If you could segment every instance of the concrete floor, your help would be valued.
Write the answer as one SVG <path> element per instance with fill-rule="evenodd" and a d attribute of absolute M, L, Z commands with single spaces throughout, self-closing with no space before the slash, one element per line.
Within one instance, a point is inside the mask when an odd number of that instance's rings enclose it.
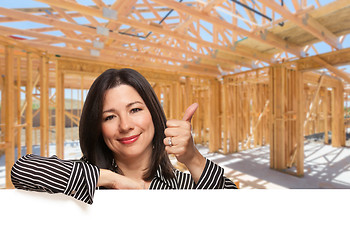
<path fill-rule="evenodd" d="M 225 155 L 218 153 L 209 153 L 207 148 L 199 145 L 197 146 L 199 150 L 204 156 L 217 163 L 225 169 L 225 175 L 235 181 L 239 181 L 241 189 L 317 189 L 321 188 L 334 189 L 350 189 L 350 148 L 346 147 L 340 148 L 334 148 L 329 145 L 325 145 L 321 143 L 310 140 L 305 142 L 304 149 L 305 153 L 304 170 L 304 177 L 298 177 L 277 171 L 269 168 L 269 147 L 267 146 L 248 150 L 237 153 Z M 65 159 L 75 159 L 80 158 L 81 154 L 78 142 L 69 142 L 65 144 Z M 0 188 L 5 187 L 5 176 L 4 157 L 0 157 Z M 50 154 L 55 154 L 55 145 L 50 145 Z M 39 155 L 40 151 L 37 146 L 33 152 Z"/>
<path fill-rule="evenodd" d="M 345 147 L 341 148 L 333 148 L 332 146 L 312 141 L 304 141 L 304 148 L 305 157 L 304 162 L 304 177 L 299 177 L 273 170 L 269 168 L 269 147 L 267 146 L 248 150 L 237 153 L 225 155 L 216 153 L 208 153 L 207 148 L 199 147 L 200 152 L 206 157 L 224 167 L 226 176 L 234 180 L 240 182 L 240 188 L 245 189 L 273 189 L 277 188 L 298 189 L 317 189 L 321 188 L 338 189 L 350 188 L 350 148 Z"/>

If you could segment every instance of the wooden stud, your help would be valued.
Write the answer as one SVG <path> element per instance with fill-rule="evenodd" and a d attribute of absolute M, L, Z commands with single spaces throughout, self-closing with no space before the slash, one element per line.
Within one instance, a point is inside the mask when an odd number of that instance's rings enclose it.
<path fill-rule="evenodd" d="M 71 92 L 70 99 L 70 128 L 71 136 L 71 140 L 73 140 L 73 133 L 74 135 L 73 127 L 74 123 L 73 122 L 73 118 L 74 114 L 73 109 L 73 88 L 70 88 L 70 94 Z"/>
<path fill-rule="evenodd" d="M 283 93 L 285 82 L 285 69 L 280 66 L 276 66 L 270 67 L 270 77 L 272 92 L 270 100 L 272 104 L 273 109 L 271 119 L 271 131 L 272 131 L 270 151 L 270 167 L 272 168 L 281 170 L 285 168 L 285 136 L 284 113 L 284 97 Z"/>
<path fill-rule="evenodd" d="M 14 153 L 15 149 L 14 130 L 15 112 L 14 103 L 14 50 L 12 46 L 5 46 L 5 75 L 4 88 L 6 97 L 5 98 L 5 129 L 5 142 L 6 146 L 5 151 L 5 170 L 6 174 L 5 185 L 7 189 L 14 188 L 12 184 L 10 174 L 11 176 L 11 169 L 14 163 L 15 157 Z"/>
<path fill-rule="evenodd" d="M 318 100 L 319 92 L 321 88 L 323 81 L 323 75 L 321 75 L 318 82 L 317 89 L 315 92 L 311 102 L 309 106 L 309 111 L 307 113 L 306 118 L 304 124 L 304 128 L 305 128 L 307 123 L 310 119 L 314 110 L 316 107 Z"/>
<path fill-rule="evenodd" d="M 21 157 L 21 133 L 22 129 L 21 120 L 21 78 L 21 59 L 18 55 L 17 58 L 17 63 L 16 68 L 17 72 L 16 77 L 17 77 L 16 82 L 16 101 L 17 105 L 16 108 L 17 112 L 16 114 L 17 118 L 16 125 L 17 134 L 16 136 L 17 156 L 18 158 Z"/>
<path fill-rule="evenodd" d="M 343 105 L 344 101 L 344 90 L 343 85 L 341 82 L 338 87 L 333 89 L 332 92 L 332 145 L 333 147 L 337 147 L 344 146 L 345 144 L 345 138 L 344 117 L 344 110 Z"/>
<path fill-rule="evenodd" d="M 224 78 L 224 83 L 222 86 L 222 108 L 223 111 L 222 116 L 223 135 L 223 153 L 226 154 L 228 153 L 227 142 L 228 144 L 228 119 L 227 121 L 228 115 L 228 109 L 227 105 L 229 100 L 228 97 L 228 87 L 227 80 L 228 79 Z"/>
<path fill-rule="evenodd" d="M 296 97 L 297 101 L 293 100 L 296 104 L 296 109 L 295 109 L 297 114 L 296 119 L 296 146 L 297 144 L 296 153 L 296 159 L 297 175 L 299 176 L 303 176 L 304 174 L 304 129 L 303 125 L 304 119 L 304 111 L 303 107 L 305 104 L 303 90 L 304 86 L 304 82 L 302 76 L 302 74 L 297 68 L 296 73 L 296 80 L 295 78 L 296 86 L 295 90 L 296 94 Z"/>
<path fill-rule="evenodd" d="M 27 154 L 32 153 L 33 139 L 32 140 L 33 132 L 33 74 L 32 53 L 27 53 L 27 64 L 26 68 L 27 72 L 26 91 L 26 101 L 27 105 L 26 106 L 26 152 Z"/>
<path fill-rule="evenodd" d="M 208 113 L 209 123 L 209 151 L 211 152 L 215 152 L 219 150 L 219 142 L 221 139 L 221 134 L 219 126 L 219 109 L 218 105 L 219 93 L 219 82 L 215 79 L 211 79 L 210 81 L 209 96 L 209 109 Z"/>
<path fill-rule="evenodd" d="M 325 90 L 323 105 L 324 123 L 324 134 L 325 132 L 324 142 L 325 144 L 329 144 L 329 133 L 328 135 L 329 127 L 329 115 L 328 115 L 329 95 L 327 90 L 325 87 L 324 92 Z"/>
<path fill-rule="evenodd" d="M 64 135 L 65 125 L 64 116 L 65 118 L 64 112 L 65 108 L 64 95 L 64 76 L 62 72 L 57 70 L 58 69 L 57 64 L 58 64 L 56 60 L 56 62 L 56 153 L 59 158 L 63 158 L 64 156 Z"/>
<path fill-rule="evenodd" d="M 48 122 L 49 118 L 48 111 L 49 113 L 48 95 L 48 91 L 47 64 L 47 60 L 45 56 L 41 56 L 40 59 L 40 147 L 41 153 L 39 153 L 43 156 L 48 156 L 49 154 L 49 142 L 48 135 L 49 127 Z"/>

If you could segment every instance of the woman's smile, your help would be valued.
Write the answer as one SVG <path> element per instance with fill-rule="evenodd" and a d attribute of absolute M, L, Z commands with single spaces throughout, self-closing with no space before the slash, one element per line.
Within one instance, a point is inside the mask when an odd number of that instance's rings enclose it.
<path fill-rule="evenodd" d="M 137 141 L 139 138 L 141 134 L 137 134 L 139 135 L 135 135 L 128 137 L 116 139 L 121 143 L 124 144 L 131 144 Z"/>

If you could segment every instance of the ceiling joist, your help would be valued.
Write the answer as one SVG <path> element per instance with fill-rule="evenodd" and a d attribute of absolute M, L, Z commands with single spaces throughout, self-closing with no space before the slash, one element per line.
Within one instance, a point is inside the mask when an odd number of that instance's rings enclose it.
<path fill-rule="evenodd" d="M 48 6 L 28 8 L 7 8 L 0 5 L 0 31 L 3 36 L 10 37 L 30 47 L 35 47 L 50 54 L 64 56 L 81 55 L 87 59 L 105 59 L 133 64 L 141 63 L 148 66 L 154 64 L 172 71 L 207 74 L 212 76 L 265 66 L 272 63 L 302 59 L 312 53 L 324 52 L 314 45 L 320 42 L 326 43 L 332 52 L 342 51 L 345 39 L 350 30 L 345 23 L 350 21 L 350 0 L 337 0 L 324 6 L 321 1 L 311 5 L 308 0 L 286 2 L 283 6 L 283 2 L 264 0 L 137 0 L 124 1 L 120 0 L 112 1 L 92 0 L 92 5 L 85 5 L 74 0 L 36 0 L 34 1 Z M 347 82 L 347 73 L 335 66 L 328 59 L 321 57 L 312 63 L 321 65 Z M 29 22 L 42 24 L 31 28 L 17 28 L 10 24 L 15 22 Z"/>

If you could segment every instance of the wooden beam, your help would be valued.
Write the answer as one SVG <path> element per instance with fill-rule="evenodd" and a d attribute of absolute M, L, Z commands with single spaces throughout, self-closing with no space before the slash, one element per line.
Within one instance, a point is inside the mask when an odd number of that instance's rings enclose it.
<path fill-rule="evenodd" d="M 304 170 L 303 133 L 303 117 L 304 113 L 303 96 L 303 82 L 300 74 L 297 70 L 286 67 L 286 65 L 272 65 L 269 70 L 270 80 L 270 100 L 271 104 L 270 119 L 271 124 L 270 135 L 270 167 L 277 170 L 288 171 L 287 167 L 296 162 L 297 171 L 296 175 L 302 176 Z"/>
<path fill-rule="evenodd" d="M 322 25 L 314 18 L 310 15 L 310 14 L 306 13 L 302 16 L 302 23 L 307 26 L 306 29 L 308 31 L 322 41 L 323 41 L 331 46 L 336 49 L 341 49 L 341 45 L 338 39 L 338 37 L 325 27 Z"/>
<path fill-rule="evenodd" d="M 164 70 L 171 72 L 186 74 L 192 74 L 216 77 L 219 73 L 218 71 L 212 71 L 212 69 L 208 69 L 204 68 L 199 65 L 198 66 L 194 65 L 175 66 L 164 64 L 157 63 L 157 65 L 149 61 L 145 61 L 144 59 L 128 59 L 120 57 L 117 57 L 106 54 L 104 56 L 96 57 L 90 55 L 90 53 L 76 50 L 66 49 L 59 47 L 52 46 L 35 43 L 27 42 L 29 46 L 48 51 L 53 54 L 60 54 L 69 57 L 74 57 L 79 56 L 79 58 L 84 59 L 103 61 L 103 62 L 108 61 L 115 64 L 122 63 L 117 65 L 131 66 L 144 67 L 144 68 L 157 69 L 159 70 L 159 67 L 162 66 Z"/>
<path fill-rule="evenodd" d="M 69 44 L 69 43 L 73 44 L 77 46 L 86 47 L 90 49 L 95 49 L 91 43 L 80 40 L 73 39 L 69 38 L 58 37 L 46 34 L 43 34 L 31 31 L 26 30 L 22 30 L 0 26 L 0 32 L 6 33 L 23 35 L 32 37 L 36 37 L 42 39 L 52 40 L 57 42 Z M 144 57 L 170 61 L 175 62 L 179 62 L 184 65 L 188 65 L 196 67 L 197 66 L 206 67 L 204 68 L 210 69 L 214 71 L 218 71 L 216 66 L 212 66 L 200 63 L 198 60 L 198 64 L 189 62 L 183 59 L 176 58 L 172 57 L 165 57 L 145 52 L 138 52 L 110 46 L 104 49 L 109 52 L 125 53 L 131 56 Z M 42 43 L 36 43 L 44 49 L 50 49 L 51 45 L 46 45 Z M 30 44 L 32 44 L 32 40 L 26 41 Z M 73 50 L 61 49 L 70 52 Z M 74 51 L 78 51 L 75 48 Z M 146 61 L 150 61 L 147 58 Z M 216 73 L 219 74 L 219 72 Z"/>
<path fill-rule="evenodd" d="M 26 149 L 27 154 L 31 153 L 34 151 L 32 149 L 33 141 L 32 137 L 33 133 L 33 70 L 32 57 L 32 53 L 27 53 L 27 71 L 26 92 L 26 100 L 27 104 L 26 109 Z"/>
<path fill-rule="evenodd" d="M 303 79 L 304 83 L 309 83 L 313 85 L 318 85 L 318 81 L 320 74 L 320 73 L 309 71 L 311 72 L 303 72 Z M 338 86 L 341 81 L 341 80 L 335 77 L 328 75 L 324 74 L 324 79 L 322 83 L 322 87 L 333 88 Z"/>
<path fill-rule="evenodd" d="M 5 143 L 7 146 L 5 150 L 5 169 L 6 175 L 5 184 L 6 188 L 14 188 L 11 181 L 11 169 L 14 163 L 15 157 L 14 153 L 15 151 L 14 126 L 15 119 L 14 90 L 14 50 L 12 46 L 5 46 L 5 77 L 4 88 L 6 97 L 4 98 L 5 102 Z"/>
<path fill-rule="evenodd" d="M 296 15 L 295 15 L 282 6 L 277 3 L 278 2 L 267 0 L 258 0 L 263 4 L 287 19 L 293 22 L 303 29 L 310 33 L 322 41 L 326 42 L 328 44 L 337 49 L 339 49 L 339 43 L 337 37 L 327 29 L 323 26 L 316 20 L 306 13 L 303 18 L 301 18 Z"/>
<path fill-rule="evenodd" d="M 187 58 L 193 58 L 207 59 L 208 61 L 212 61 L 215 59 L 219 63 L 229 63 L 233 65 L 240 64 L 243 66 L 250 67 L 244 63 L 239 63 L 231 61 L 228 59 L 223 59 L 217 56 L 213 58 L 204 54 L 197 53 L 181 48 L 174 49 L 174 47 L 163 44 L 146 41 L 137 38 L 116 33 L 110 31 L 110 38 L 128 43 L 128 42 L 138 44 L 142 46 L 148 46 L 157 48 L 167 52 L 181 53 L 186 54 Z M 4 8 L 0 8 L 0 14 L 6 15 L 10 15 L 18 19 L 31 21 L 54 26 L 61 29 L 69 29 L 67 30 L 75 29 L 83 33 L 89 34 L 93 38 L 97 35 L 96 31 L 92 28 L 61 21 L 54 19 L 48 19 L 44 17 L 29 14 L 22 12 Z M 87 46 L 83 41 L 79 41 L 74 39 L 67 39 L 68 43 L 77 44 Z M 32 35 L 34 31 L 26 32 L 26 33 L 33 37 L 41 37 L 44 35 Z M 55 40 L 65 40 L 61 37 L 53 37 L 49 36 L 48 39 Z M 22 31 L 17 29 L 18 30 L 10 30 L 13 31 L 18 31 L 19 35 Z M 19 44 L 14 41 L 13 39 L 14 44 Z M 6 30 L 5 26 L 2 30 Z"/>
<path fill-rule="evenodd" d="M 17 131 L 16 137 L 16 139 L 17 137 L 15 146 L 17 146 L 17 155 L 18 157 L 21 156 L 21 146 L 22 146 L 21 142 L 21 138 L 22 134 L 21 133 L 23 125 L 21 123 L 22 112 L 21 109 L 21 58 L 20 56 L 16 56 L 16 61 L 17 59 L 16 66 L 16 86 L 15 90 L 16 96 L 16 101 L 15 101 L 17 106 L 15 106 L 16 111 L 16 115 L 17 119 L 16 118 L 16 123 L 15 127 L 17 127 L 17 129 L 15 129 L 15 133 Z"/>
<path fill-rule="evenodd" d="M 150 31 L 176 38 L 185 40 L 196 43 L 202 45 L 211 47 L 215 49 L 220 49 L 229 53 L 233 55 L 236 55 L 244 57 L 248 57 L 252 59 L 258 59 L 266 62 L 270 62 L 270 58 L 268 56 L 264 57 L 265 54 L 256 52 L 256 50 L 254 54 L 236 49 L 233 51 L 226 47 L 196 38 L 189 36 L 190 35 L 181 34 L 155 26 L 149 23 L 149 24 L 137 21 L 124 17 L 119 17 L 116 19 L 114 19 L 104 16 L 102 11 L 89 7 L 79 4 L 62 0 L 61 1 L 47 0 L 37 0 L 47 4 L 64 8 L 70 10 L 74 11 L 78 11 L 84 14 L 105 19 L 112 22 L 121 23 L 148 31 Z M 182 4 L 176 6 L 176 8 L 173 7 L 173 3 L 178 3 L 166 1 L 166 5 L 171 4 L 171 7 L 177 10 L 182 11 L 184 7 L 192 12 L 194 16 L 197 11 L 193 12 L 193 8 L 189 8 Z M 213 18 L 219 26 L 223 25 L 224 26 L 228 24 L 228 23 L 224 21 L 217 18 Z M 242 30 L 247 34 L 255 38 L 257 37 L 248 31 Z M 236 27 L 231 24 L 229 24 L 228 28 Z M 281 41 L 286 42 L 282 38 Z M 179 10 L 178 7 L 182 7 Z"/>
<path fill-rule="evenodd" d="M 16 47 L 18 47 L 20 49 L 34 53 L 40 54 L 42 52 L 35 48 L 34 48 L 22 43 L 22 42 L 17 41 L 8 37 L 6 37 L 1 34 L 0 35 L 0 44 L 6 46 L 6 45 L 10 45 Z M 3 49 L 0 49 L 0 53 L 2 50 Z"/>
<path fill-rule="evenodd" d="M 270 167 L 274 169 L 284 169 L 286 159 L 285 158 L 285 140 L 284 142 L 285 137 L 284 135 L 285 133 L 283 117 L 284 103 L 284 98 L 282 94 L 284 87 L 284 79 L 281 66 L 274 66 L 270 68 L 269 72 L 270 80 L 270 100 L 271 104 L 270 117 L 270 130 L 271 134 L 270 139 Z"/>
<path fill-rule="evenodd" d="M 313 110 L 315 108 L 316 102 L 318 98 L 320 89 L 321 89 L 322 83 L 324 78 L 322 73 L 322 75 L 319 78 L 317 88 L 314 94 L 313 98 L 309 106 L 309 109 L 306 115 L 306 117 L 303 125 L 304 127 L 305 128 L 308 121 L 311 119 Z"/>
<path fill-rule="evenodd" d="M 58 70 L 58 61 L 56 61 L 56 153 L 59 158 L 64 158 L 64 142 L 65 124 L 64 109 L 65 111 L 64 92 L 64 76 L 62 72 Z"/>
<path fill-rule="evenodd" d="M 332 66 L 338 66 L 350 64 L 350 48 L 347 48 L 339 50 L 314 56 L 308 57 L 293 61 L 291 62 L 297 64 L 299 71 L 307 71 L 314 70 L 322 68 L 324 68 L 325 62 Z M 320 58 L 325 61 L 320 61 L 319 58 Z"/>
<path fill-rule="evenodd" d="M 328 121 L 329 123 L 328 116 L 328 112 L 329 100 L 329 96 L 327 88 L 323 88 L 323 92 L 324 94 L 322 103 L 322 107 L 324 120 L 324 134 L 325 132 L 324 139 L 324 144 L 329 144 L 329 136 L 328 132 L 329 130 L 329 126 Z"/>
<path fill-rule="evenodd" d="M 318 56 L 317 56 L 313 59 L 316 61 L 321 64 L 330 71 L 334 73 L 336 75 L 341 78 L 348 83 L 350 83 L 350 75 L 343 71 L 331 65 L 320 57 Z"/>
<path fill-rule="evenodd" d="M 304 174 L 304 129 L 303 125 L 304 117 L 304 112 L 305 100 L 303 92 L 304 86 L 303 77 L 302 79 L 302 74 L 297 68 L 296 72 L 295 87 L 295 97 L 298 101 L 295 101 L 296 107 L 296 127 L 295 131 L 296 131 L 295 135 L 296 139 L 296 154 L 295 159 L 297 171 L 297 175 L 299 176 L 303 176 Z"/>
<path fill-rule="evenodd" d="M 92 0 L 96 5 L 97 6 L 100 8 L 104 8 L 103 7 L 107 8 L 108 6 L 101 0 Z"/>
<path fill-rule="evenodd" d="M 116 10 L 118 12 L 118 16 L 126 17 L 132 12 L 134 4 L 135 5 L 137 1 L 138 0 L 127 0 L 129 1 L 116 0 L 110 7 L 110 9 Z M 112 30 L 118 30 L 122 24 L 110 21 L 109 21 L 106 27 Z"/>
<path fill-rule="evenodd" d="M 220 145 L 221 139 L 221 130 L 219 123 L 220 123 L 219 119 L 220 113 L 220 83 L 217 79 L 212 79 L 211 81 L 210 79 L 209 98 L 209 112 L 208 110 L 209 118 L 209 151 L 212 152 L 216 152 L 219 150 L 221 143 Z"/>
<path fill-rule="evenodd" d="M 344 118 L 344 90 L 343 85 L 341 82 L 338 87 L 332 89 L 332 146 L 334 147 L 338 147 L 345 146 L 345 139 Z"/>
<path fill-rule="evenodd" d="M 28 30 L 17 29 L 8 27 L 0 26 L 0 31 L 4 34 L 9 35 L 13 34 L 31 37 L 37 38 L 41 40 L 47 40 L 52 41 L 56 43 L 63 43 L 77 45 L 75 46 L 88 47 L 94 49 L 91 43 L 85 41 L 74 39 L 67 37 L 63 37 L 55 36 L 47 34 L 40 33 Z"/>
<path fill-rule="evenodd" d="M 202 7 L 201 11 L 204 13 L 209 14 L 212 9 L 216 7 L 215 6 L 219 5 L 226 1 L 227 0 L 210 0 L 212 1 L 208 1 L 206 5 Z"/>
<path fill-rule="evenodd" d="M 49 127 L 49 118 L 48 113 L 49 113 L 48 84 L 48 80 L 47 75 L 48 77 L 47 59 L 45 56 L 41 56 L 40 59 L 40 154 L 43 156 L 48 156 L 49 154 L 49 141 L 48 137 Z"/>
<path fill-rule="evenodd" d="M 249 148 L 250 142 L 252 137 L 254 136 L 255 140 L 255 142 L 257 137 L 255 133 L 257 128 L 259 125 L 262 119 L 262 118 L 267 112 L 270 100 L 267 100 L 266 102 L 263 110 L 259 115 L 257 119 L 257 121 L 253 127 L 252 133 L 248 138 L 247 137 L 246 146 L 244 147 Z"/>
<path fill-rule="evenodd" d="M 172 8 L 178 11 L 186 13 L 195 17 L 211 23 L 218 26 L 227 28 L 233 31 L 258 41 L 272 46 L 283 50 L 287 52 L 290 52 L 297 56 L 301 55 L 302 50 L 300 47 L 286 41 L 271 33 L 266 30 L 263 36 L 256 35 L 255 33 L 251 32 L 232 24 L 218 18 L 201 12 L 192 7 L 189 7 L 184 4 L 173 1 L 163 0 L 153 0 L 156 2 Z M 254 59 L 262 60 L 260 56 L 260 59 L 257 55 Z M 269 61 L 263 60 L 263 61 L 267 62 L 271 62 Z"/>
<path fill-rule="evenodd" d="M 228 84 L 228 79 L 226 78 L 223 79 L 223 84 L 221 85 L 222 91 L 222 97 L 221 101 L 222 107 L 222 117 L 221 115 L 222 123 L 222 133 L 223 131 L 222 145 L 223 153 L 226 154 L 228 153 L 228 147 L 227 149 L 228 139 L 228 110 L 229 112 L 228 105 L 228 98 L 229 100 L 228 89 L 229 85 Z"/>

